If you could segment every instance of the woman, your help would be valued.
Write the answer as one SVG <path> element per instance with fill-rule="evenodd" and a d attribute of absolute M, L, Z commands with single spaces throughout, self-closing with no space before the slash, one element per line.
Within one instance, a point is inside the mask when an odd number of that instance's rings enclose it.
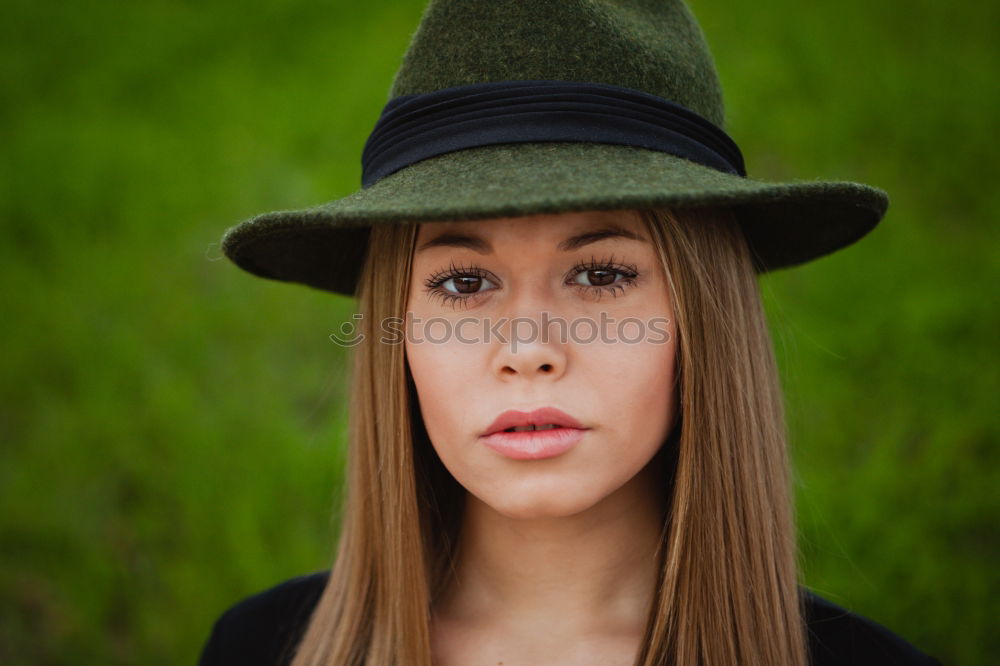
<path fill-rule="evenodd" d="M 228 257 L 257 275 L 358 296 L 360 331 L 349 343 L 355 353 L 346 502 L 333 570 L 294 579 L 235 605 L 216 622 L 201 664 L 744 664 L 937 664 L 884 627 L 835 606 L 799 585 L 780 389 L 755 275 L 816 258 L 856 241 L 880 221 L 888 202 L 883 191 L 852 183 L 767 184 L 749 180 L 738 148 L 724 132 L 719 83 L 700 29 L 682 2 L 435 0 L 426 11 L 363 155 L 363 190 L 314 209 L 265 214 L 229 230 L 222 245 Z"/>

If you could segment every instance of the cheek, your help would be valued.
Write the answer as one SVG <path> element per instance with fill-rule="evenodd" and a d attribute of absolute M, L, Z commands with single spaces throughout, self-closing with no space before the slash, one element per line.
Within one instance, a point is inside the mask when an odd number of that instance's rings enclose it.
<path fill-rule="evenodd" d="M 466 402 L 470 397 L 461 387 L 476 383 L 471 375 L 476 374 L 478 366 L 470 355 L 471 346 L 450 343 L 432 343 L 426 341 L 418 343 L 406 342 L 406 357 L 415 386 L 425 427 L 432 441 L 436 443 L 454 441 L 466 425 L 464 421 L 469 411 Z"/>
<path fill-rule="evenodd" d="M 601 412 L 607 416 L 609 429 L 628 457 L 640 462 L 655 452 L 668 433 L 676 411 L 677 398 L 674 381 L 676 369 L 673 341 L 662 344 L 615 345 L 602 351 L 602 358 L 596 358 L 590 369 L 592 376 L 585 380 L 599 391 Z"/>

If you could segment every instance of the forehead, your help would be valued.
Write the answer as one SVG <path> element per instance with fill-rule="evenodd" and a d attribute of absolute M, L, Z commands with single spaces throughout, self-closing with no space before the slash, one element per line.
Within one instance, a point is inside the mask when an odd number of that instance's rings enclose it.
<path fill-rule="evenodd" d="M 541 242 L 551 242 L 564 250 L 570 250 L 587 242 L 609 238 L 625 238 L 648 242 L 649 237 L 638 211 L 626 210 L 622 211 L 588 211 L 486 219 L 421 223 L 418 230 L 416 251 L 420 253 L 438 247 L 466 247 L 485 254 L 489 252 L 494 242 L 534 240 Z"/>

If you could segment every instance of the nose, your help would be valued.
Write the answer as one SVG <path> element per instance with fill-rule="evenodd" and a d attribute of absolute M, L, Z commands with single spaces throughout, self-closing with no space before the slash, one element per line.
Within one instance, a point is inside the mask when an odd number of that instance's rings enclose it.
<path fill-rule="evenodd" d="M 513 308 L 495 341 L 493 364 L 498 377 L 505 380 L 518 378 L 556 380 L 565 373 L 567 365 L 567 342 L 561 338 L 561 325 L 556 314 L 550 310 L 541 308 L 539 302 L 530 307 Z"/>
<path fill-rule="evenodd" d="M 511 343 L 503 344 L 495 363 L 498 375 L 503 379 L 511 379 L 517 377 L 526 378 L 544 378 L 553 380 L 562 375 L 565 369 L 565 361 L 562 354 L 554 353 L 551 343 L 544 344 L 534 342 L 527 344 L 518 343 L 516 351 L 512 351 Z"/>

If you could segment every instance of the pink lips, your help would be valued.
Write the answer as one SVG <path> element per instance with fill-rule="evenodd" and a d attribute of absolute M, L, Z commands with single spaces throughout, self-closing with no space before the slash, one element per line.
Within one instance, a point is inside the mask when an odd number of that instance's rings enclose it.
<path fill-rule="evenodd" d="M 545 407 L 529 412 L 510 410 L 501 413 L 481 436 L 483 443 L 488 447 L 510 458 L 520 460 L 533 460 L 554 457 L 567 451 L 582 439 L 587 429 L 574 418 L 555 408 Z M 554 425 L 558 427 L 538 430 L 504 432 L 510 428 L 529 425 L 537 426 L 546 425 Z"/>

